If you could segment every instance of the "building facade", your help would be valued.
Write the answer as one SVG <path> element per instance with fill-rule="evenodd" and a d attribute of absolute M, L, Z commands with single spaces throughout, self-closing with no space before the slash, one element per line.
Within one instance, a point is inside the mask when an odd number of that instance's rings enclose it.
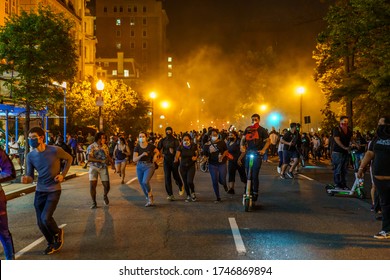
<path fill-rule="evenodd" d="M 103 78 L 113 78 L 128 79 L 141 77 L 145 80 L 158 78 L 162 75 L 166 74 L 166 27 L 168 23 L 168 18 L 165 11 L 162 6 L 162 1 L 156 0 L 98 0 L 96 3 L 96 35 L 97 39 L 96 62 L 98 66 L 97 74 Z"/>

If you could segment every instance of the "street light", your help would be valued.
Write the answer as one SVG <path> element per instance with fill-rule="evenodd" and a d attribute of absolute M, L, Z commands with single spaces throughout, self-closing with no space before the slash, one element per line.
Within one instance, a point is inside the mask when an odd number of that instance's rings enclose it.
<path fill-rule="evenodd" d="M 158 95 L 154 92 L 151 92 L 150 95 L 151 101 L 152 99 L 151 104 L 152 104 L 151 108 L 152 106 L 151 115 L 151 132 L 155 131 L 154 130 L 154 123 L 153 125 L 154 117 L 154 100 L 157 96 Z"/>
<path fill-rule="evenodd" d="M 305 88 L 301 86 L 297 88 L 296 91 L 300 96 L 300 125 L 302 126 L 303 121 L 302 112 L 303 111 L 302 107 L 303 95 L 305 91 Z"/>
<path fill-rule="evenodd" d="M 96 104 L 99 108 L 99 113 L 98 117 L 99 125 L 99 131 L 103 131 L 103 126 L 102 109 L 103 104 L 104 106 L 104 101 L 102 96 L 102 92 L 104 89 L 104 84 L 101 79 L 96 84 L 96 88 L 98 91 L 100 96 L 96 97 Z"/>

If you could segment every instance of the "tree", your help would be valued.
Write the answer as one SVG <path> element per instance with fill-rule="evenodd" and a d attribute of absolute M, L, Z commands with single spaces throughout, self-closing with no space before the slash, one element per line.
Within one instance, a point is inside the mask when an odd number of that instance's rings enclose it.
<path fill-rule="evenodd" d="M 104 122 L 104 130 L 110 133 L 114 133 L 121 131 L 134 134 L 148 127 L 149 118 L 147 114 L 149 104 L 141 96 L 122 81 L 120 80 L 112 80 L 105 83 L 104 89 L 100 94 L 94 87 L 96 81 L 83 81 L 78 83 L 74 83 L 67 95 L 67 109 L 69 114 L 68 123 L 70 127 L 75 126 L 98 126 L 98 114 L 99 108 L 96 104 L 96 98 L 101 94 L 105 103 L 102 108 L 102 115 Z"/>
<path fill-rule="evenodd" d="M 337 102 L 342 101 L 346 102 L 347 114 L 352 120 L 352 116 L 357 115 L 354 119 L 359 127 L 368 129 L 377 123 L 378 116 L 385 113 L 390 104 L 388 96 L 390 88 L 390 60 L 388 53 L 390 42 L 390 3 L 385 0 L 342 0 L 329 9 L 326 19 L 328 26 L 318 37 L 316 50 L 313 57 L 316 61 L 316 67 L 315 78 L 327 98 L 328 102 Z"/>
<path fill-rule="evenodd" d="M 26 139 L 29 128 L 31 110 L 40 110 L 57 102 L 63 98 L 63 93 L 57 89 L 51 84 L 55 81 L 60 82 L 67 81 L 71 81 L 77 73 L 77 50 L 74 38 L 71 37 L 72 25 L 71 21 L 65 19 L 64 14 L 55 14 L 48 8 L 39 8 L 37 13 L 29 13 L 22 11 L 20 15 L 13 15 L 0 30 L 0 59 L 5 62 L 0 65 L 0 73 L 11 72 L 15 73 L 11 78 L 5 81 L 5 86 L 11 91 L 14 102 L 25 105 L 26 110 L 26 114 L 24 130 Z"/>

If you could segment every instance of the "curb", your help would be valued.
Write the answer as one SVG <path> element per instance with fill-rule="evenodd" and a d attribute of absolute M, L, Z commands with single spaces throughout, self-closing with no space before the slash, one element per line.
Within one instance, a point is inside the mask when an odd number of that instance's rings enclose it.
<path fill-rule="evenodd" d="M 6 192 L 6 200 L 8 201 L 12 199 L 20 197 L 30 193 L 35 192 L 36 188 L 36 183 L 32 184 L 30 184 L 16 190 L 10 191 L 11 192 Z M 73 173 L 68 175 L 65 177 L 65 180 L 71 179 L 77 177 L 77 173 Z"/>

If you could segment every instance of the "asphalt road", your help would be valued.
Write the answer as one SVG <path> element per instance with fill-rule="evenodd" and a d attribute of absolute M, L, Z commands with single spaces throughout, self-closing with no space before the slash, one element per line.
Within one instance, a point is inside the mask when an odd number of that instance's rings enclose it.
<path fill-rule="evenodd" d="M 33 202 L 34 193 L 8 201 L 9 226 L 13 236 L 18 259 L 31 260 L 161 260 L 319 260 L 379 259 L 386 260 L 390 258 L 390 244 L 388 240 L 376 240 L 372 236 L 380 230 L 380 222 L 376 221 L 370 211 L 369 200 L 361 200 L 351 197 L 329 197 L 324 190 L 324 183 L 331 181 L 332 175 L 330 167 L 325 165 L 308 167 L 302 170 L 303 176 L 299 176 L 295 179 L 283 180 L 276 175 L 276 163 L 264 163 L 261 172 L 260 202 L 254 212 L 244 212 L 241 202 L 243 187 L 242 183 L 237 183 L 235 196 L 226 194 L 221 186 L 222 203 L 217 204 L 213 203 L 214 197 L 209 173 L 196 172 L 195 185 L 198 201 L 186 203 L 175 188 L 175 194 L 178 200 L 173 202 L 167 201 L 164 185 L 163 169 L 159 168 L 151 181 L 157 206 L 147 208 L 137 180 L 132 180 L 135 176 L 135 166 L 128 166 L 126 180 L 129 184 L 120 184 L 121 177 L 111 172 L 110 206 L 103 206 L 103 187 L 98 185 L 98 209 L 90 210 L 89 184 L 87 175 L 68 180 L 63 185 L 62 196 L 54 218 L 65 230 L 65 242 L 61 251 L 49 256 L 41 254 L 46 245 L 36 224 Z"/>

